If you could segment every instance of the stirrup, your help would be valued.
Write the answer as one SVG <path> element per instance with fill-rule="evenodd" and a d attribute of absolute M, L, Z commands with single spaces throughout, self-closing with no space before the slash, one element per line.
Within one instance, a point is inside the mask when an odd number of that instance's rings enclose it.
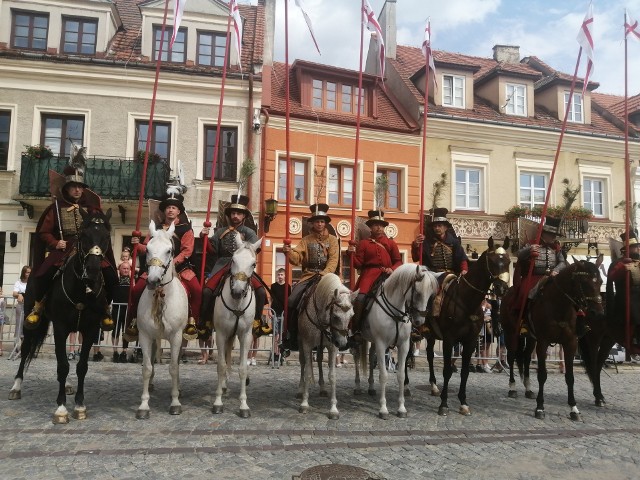
<path fill-rule="evenodd" d="M 252 334 L 257 338 L 262 336 L 271 334 L 273 330 L 272 327 L 267 324 L 262 322 L 262 320 L 258 319 L 254 319 L 252 326 Z"/>
<path fill-rule="evenodd" d="M 40 322 L 40 313 L 41 313 L 44 301 L 36 301 L 32 310 L 25 318 L 24 325 L 27 329 L 33 329 L 37 328 Z"/>
<path fill-rule="evenodd" d="M 188 341 L 196 339 L 198 335 L 198 332 L 195 321 L 192 316 L 190 317 L 187 324 L 184 329 L 183 332 L 183 339 L 187 340 Z"/>
<path fill-rule="evenodd" d="M 114 321 L 111 317 L 107 315 L 101 321 L 101 328 L 103 332 L 107 332 L 112 331 L 115 327 Z"/>
<path fill-rule="evenodd" d="M 127 341 L 128 342 L 134 342 L 138 340 L 139 335 L 139 331 L 136 324 L 136 320 L 134 319 L 129 327 L 125 328 L 125 330 L 123 334 L 123 339 Z"/>

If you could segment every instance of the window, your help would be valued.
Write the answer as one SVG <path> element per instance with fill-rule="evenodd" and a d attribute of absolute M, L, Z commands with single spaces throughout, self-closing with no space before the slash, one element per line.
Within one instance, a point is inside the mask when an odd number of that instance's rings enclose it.
<path fill-rule="evenodd" d="M 526 85 L 508 84 L 506 86 L 506 92 L 505 113 L 513 115 L 526 116 L 527 113 L 526 108 Z"/>
<path fill-rule="evenodd" d="M 217 152 L 217 157 L 215 173 L 215 180 L 235 182 L 237 177 L 237 157 L 238 155 L 237 128 L 225 127 L 221 127 L 220 137 L 221 141 L 221 145 Z M 216 136 L 217 128 L 214 126 L 205 126 L 204 177 L 206 179 L 211 179 L 211 174 L 213 162 L 213 156 L 216 143 Z"/>
<path fill-rule="evenodd" d="M 46 114 L 42 116 L 42 127 L 40 143 L 49 147 L 52 151 L 54 155 L 59 155 L 65 157 L 70 155 L 72 142 L 78 145 L 84 145 L 84 122 L 85 120 L 83 116 L 67 116 Z"/>
<path fill-rule="evenodd" d="M 574 92 L 572 99 L 571 105 L 568 116 L 568 121 L 579 123 L 583 123 L 583 99 L 582 94 L 576 93 Z M 569 100 L 569 92 L 565 92 L 564 97 L 564 107 L 566 112 L 567 105 Z"/>
<path fill-rule="evenodd" d="M 328 201 L 331 206 L 351 206 L 353 199 L 353 166 L 347 165 L 330 165 L 329 169 L 328 192 L 329 196 Z"/>
<path fill-rule="evenodd" d="M 14 12 L 13 16 L 12 35 L 12 40 L 11 45 L 15 48 L 22 48 L 40 50 L 46 50 L 47 46 L 48 22 L 49 18 L 48 15 L 24 12 Z"/>
<path fill-rule="evenodd" d="M 168 54 L 169 44 L 173 31 L 172 27 L 166 27 L 165 30 L 162 48 L 162 55 L 161 60 L 173 63 L 185 63 L 186 57 L 186 46 L 187 28 L 180 28 L 170 52 Z M 160 47 L 160 43 L 162 31 L 161 26 L 154 26 L 154 35 L 153 56 L 154 60 L 157 60 Z M 168 56 L 170 53 L 170 60 Z"/>
<path fill-rule="evenodd" d="M 312 106 L 319 109 L 349 113 L 354 113 L 357 111 L 358 97 L 359 90 L 357 86 L 317 79 L 313 79 L 312 84 Z M 364 114 L 366 111 L 365 107 L 366 103 L 366 91 L 364 88 L 361 93 L 362 95 L 360 113 Z"/>
<path fill-rule="evenodd" d="M 150 139 L 150 154 L 154 153 L 158 155 L 163 159 L 170 161 L 171 139 L 171 124 L 163 122 L 153 122 L 153 130 Z M 149 121 L 135 121 L 135 139 L 136 151 L 146 151 L 146 143 L 149 127 Z"/>
<path fill-rule="evenodd" d="M 443 75 L 443 105 L 461 108 L 465 107 L 464 98 L 464 88 L 465 78 L 463 77 L 451 75 Z"/>
<path fill-rule="evenodd" d="M 388 210 L 396 211 L 401 209 L 401 194 L 402 190 L 401 179 L 401 170 L 381 168 L 377 170 L 376 176 L 386 176 L 388 184 L 388 188 L 385 196 L 383 209 Z"/>
<path fill-rule="evenodd" d="M 224 58 L 226 47 L 226 35 L 222 34 L 218 34 L 211 32 L 198 32 L 197 57 L 197 65 L 224 67 Z"/>
<path fill-rule="evenodd" d="M 11 118 L 11 112 L 0 111 L 0 170 L 7 170 L 8 166 L 9 135 L 10 134 Z"/>
<path fill-rule="evenodd" d="M 96 50 L 97 26 L 97 20 L 92 19 L 72 18 L 63 18 L 62 44 L 61 51 L 64 53 L 94 55 Z"/>
<path fill-rule="evenodd" d="M 304 160 L 291 158 L 292 169 L 293 173 L 292 178 L 293 191 L 290 197 L 292 202 L 305 204 L 309 203 L 308 198 L 308 187 L 307 183 L 308 175 L 308 162 Z M 287 197 L 287 165 L 286 158 L 279 158 L 278 199 L 286 201 Z"/>
<path fill-rule="evenodd" d="M 545 174 L 523 172 L 520 175 L 520 206 L 528 206 L 531 208 L 544 205 L 547 186 L 547 175 Z"/>
<path fill-rule="evenodd" d="M 481 210 L 481 181 L 482 175 L 480 169 L 468 168 L 456 168 L 455 172 L 456 180 L 455 178 L 456 197 L 455 204 L 456 209 Z"/>
<path fill-rule="evenodd" d="M 602 179 L 588 178 L 583 178 L 583 206 L 591 210 L 596 217 L 604 217 L 605 215 L 604 203 L 605 193 L 605 183 Z"/>

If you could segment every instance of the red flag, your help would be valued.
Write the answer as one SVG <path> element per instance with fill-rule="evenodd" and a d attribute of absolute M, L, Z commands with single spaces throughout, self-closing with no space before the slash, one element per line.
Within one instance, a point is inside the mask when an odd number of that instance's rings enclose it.
<path fill-rule="evenodd" d="M 631 34 L 631 38 L 635 39 L 636 41 L 640 41 L 640 29 L 638 21 L 631 19 L 627 12 L 625 10 L 625 38 Z"/>
<path fill-rule="evenodd" d="M 305 10 L 303 5 L 302 0 L 295 0 L 296 5 L 299 7 L 302 13 L 309 30 L 310 33 L 315 46 L 319 54 L 321 55 L 321 53 L 317 42 L 314 33 L 310 17 L 308 15 Z"/>
<path fill-rule="evenodd" d="M 425 27 L 424 38 L 422 46 L 422 51 L 425 56 L 426 60 L 424 61 L 428 62 L 429 68 L 432 72 L 434 83 L 436 90 L 438 86 L 437 81 L 436 69 L 435 67 L 434 60 L 431 48 L 430 37 L 431 37 L 430 20 L 428 20 Z"/>
<path fill-rule="evenodd" d="M 593 19 L 593 8 L 591 2 L 582 24 L 581 28 L 577 37 L 577 41 L 585 52 L 588 58 L 587 69 L 585 74 L 582 94 L 583 94 L 583 99 L 586 91 L 589 79 L 593 71 L 594 63 Z"/>
<path fill-rule="evenodd" d="M 242 35 L 242 20 L 239 12 L 239 8 L 236 0 L 230 0 L 229 6 L 230 8 L 230 14 L 232 18 L 233 22 L 233 27 L 236 39 L 237 61 L 241 71 L 242 69 L 241 63 Z"/>
<path fill-rule="evenodd" d="M 385 48 L 384 39 L 380 25 L 368 1 L 369 0 L 365 0 L 363 5 L 364 23 L 366 27 L 369 31 L 376 32 L 379 55 L 379 70 L 381 79 L 384 81 L 385 65 Z"/>
<path fill-rule="evenodd" d="M 171 50 L 176 39 L 178 33 L 184 10 L 186 2 L 186 0 L 174 0 L 174 20 L 172 36 L 169 43 L 169 50 Z"/>

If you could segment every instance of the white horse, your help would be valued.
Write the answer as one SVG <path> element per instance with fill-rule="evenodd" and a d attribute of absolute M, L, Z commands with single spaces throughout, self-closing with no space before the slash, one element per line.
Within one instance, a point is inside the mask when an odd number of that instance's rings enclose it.
<path fill-rule="evenodd" d="M 240 394 L 240 406 L 239 415 L 243 418 L 250 418 L 250 410 L 247 404 L 246 386 L 249 382 L 248 378 L 247 363 L 248 353 L 252 340 L 252 324 L 255 317 L 255 295 L 250 281 L 256 266 L 256 251 L 261 246 L 262 238 L 254 243 L 242 241 L 239 234 L 235 234 L 238 247 L 231 259 L 229 277 L 225 279 L 221 294 L 216 298 L 214 310 L 214 324 L 218 352 L 217 367 L 218 382 L 212 412 L 218 414 L 224 411 L 222 396 L 227 391 L 227 379 L 231 361 L 231 355 L 236 336 L 240 345 L 239 362 Z"/>
<path fill-rule="evenodd" d="M 152 239 L 147 244 L 146 262 L 148 269 L 147 285 L 139 301 L 137 320 L 139 332 L 139 342 L 143 355 L 142 369 L 143 377 L 142 401 L 136 413 L 137 419 L 148 419 L 150 414 L 149 399 L 150 384 L 154 375 L 154 363 L 162 338 L 170 342 L 171 357 L 169 370 L 172 379 L 170 415 L 181 415 L 182 409 L 179 400 L 179 358 L 182 341 L 182 332 L 188 320 L 188 295 L 175 269 L 172 252 L 173 248 L 172 239 L 175 227 L 172 223 L 167 230 L 157 229 L 152 220 L 149 227 Z"/>
<path fill-rule="evenodd" d="M 404 400 L 405 363 L 410 346 L 411 324 L 419 326 L 424 323 L 429 300 L 438 290 L 437 276 L 441 274 L 434 274 L 425 267 L 412 264 L 404 264 L 396 269 L 382 284 L 367 315 L 362 333 L 363 339 L 359 347 L 359 365 L 356 361 L 356 388 L 354 392 L 357 395 L 361 393 L 359 372 L 360 368 L 365 372 L 367 367 L 367 341 L 372 343 L 371 353 L 375 350 L 379 372 L 380 394 L 379 398 L 380 404 L 379 417 L 387 420 L 389 415 L 386 403 L 387 370 L 384 359 L 386 348 L 397 346 L 398 352 L 398 363 L 396 370 L 399 392 L 397 416 L 403 418 L 407 416 Z M 369 395 L 375 395 L 373 375 L 374 361 L 370 357 L 369 368 Z M 354 299 L 357 291 L 352 294 Z"/>
<path fill-rule="evenodd" d="M 349 322 L 354 313 L 349 289 L 344 286 L 337 275 L 330 273 L 322 277 L 299 317 L 299 330 L 300 346 L 299 355 L 301 374 L 298 393 L 297 397 L 302 399 L 299 409 L 299 413 L 307 413 L 309 409 L 309 384 L 314 383 L 313 370 L 312 349 L 318 346 L 318 355 L 320 356 L 325 345 L 328 350 L 329 380 L 331 391 L 330 409 L 328 413 L 328 419 L 339 419 L 339 412 L 337 408 L 335 366 L 337 349 L 346 347 L 347 342 Z M 320 395 L 325 397 L 326 393 L 322 382 Z"/>

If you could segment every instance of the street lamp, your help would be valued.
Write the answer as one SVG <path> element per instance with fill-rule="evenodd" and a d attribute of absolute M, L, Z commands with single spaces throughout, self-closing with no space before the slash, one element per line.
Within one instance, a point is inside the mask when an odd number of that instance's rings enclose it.
<path fill-rule="evenodd" d="M 265 201 L 264 229 L 265 233 L 268 233 L 270 224 L 274 219 L 277 215 L 278 211 L 278 200 L 271 198 L 266 200 Z"/>

